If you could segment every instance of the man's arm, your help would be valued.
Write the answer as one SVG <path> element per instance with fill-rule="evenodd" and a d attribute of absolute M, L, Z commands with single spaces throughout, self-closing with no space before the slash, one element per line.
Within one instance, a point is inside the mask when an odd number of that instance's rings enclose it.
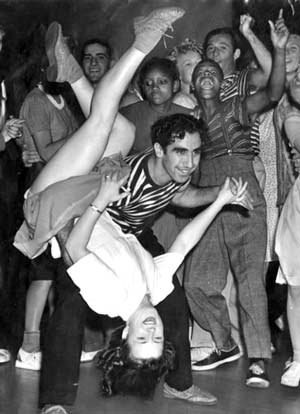
<path fill-rule="evenodd" d="M 289 36 L 289 32 L 282 17 L 282 10 L 280 10 L 278 18 L 275 25 L 270 20 L 269 22 L 271 33 L 271 38 L 274 50 L 272 69 L 270 78 L 267 87 L 249 96 L 245 100 L 246 108 L 248 115 L 254 114 L 267 108 L 271 104 L 278 102 L 284 92 L 285 84 L 285 48 Z"/>
<path fill-rule="evenodd" d="M 249 15 L 240 15 L 240 31 L 249 43 L 253 51 L 255 56 L 258 63 L 258 68 L 250 71 L 248 79 L 249 84 L 257 89 L 265 87 L 268 81 L 271 72 L 272 62 L 272 58 L 270 53 L 263 43 L 254 33 L 251 28 L 253 22 L 253 18 Z"/>
<path fill-rule="evenodd" d="M 178 192 L 172 200 L 172 204 L 184 208 L 194 208 L 208 205 L 214 202 L 217 198 L 222 187 L 220 186 L 203 187 L 199 187 L 189 184 L 184 191 Z M 247 190 L 246 190 L 243 196 L 242 200 L 234 204 L 238 204 L 248 209 L 252 209 L 252 200 L 250 195 Z M 232 177 L 231 181 L 231 185 L 238 189 L 238 181 Z"/>
<path fill-rule="evenodd" d="M 193 208 L 203 206 L 210 204 L 215 201 L 218 195 L 221 186 L 202 187 L 198 187 L 192 184 L 189 184 L 184 191 L 178 192 L 172 200 L 172 204 L 173 204 L 179 207 L 186 208 Z"/>

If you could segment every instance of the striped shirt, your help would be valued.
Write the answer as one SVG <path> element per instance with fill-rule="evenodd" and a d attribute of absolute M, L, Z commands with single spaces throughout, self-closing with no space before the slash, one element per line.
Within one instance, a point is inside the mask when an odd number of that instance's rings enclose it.
<path fill-rule="evenodd" d="M 125 159 L 127 163 L 131 166 L 131 172 L 129 177 L 127 186 L 130 191 L 129 195 L 123 199 L 113 203 L 106 209 L 114 221 L 122 228 L 123 232 L 136 234 L 136 236 L 140 235 L 145 228 L 151 226 L 155 218 L 170 202 L 179 190 L 187 185 L 187 183 L 181 184 L 172 181 L 162 186 L 155 184 L 151 178 L 148 168 L 148 159 L 152 153 L 152 149 L 148 149 L 142 153 L 131 156 Z"/>
<path fill-rule="evenodd" d="M 220 93 L 220 97 L 222 101 L 233 98 L 235 96 L 239 96 L 243 97 L 249 95 L 250 91 L 249 90 L 248 81 L 249 69 L 245 69 L 240 71 L 236 71 L 229 75 L 224 78 L 221 87 Z M 250 133 L 250 139 L 255 156 L 259 154 L 259 119 L 257 119 L 252 125 Z"/>
<path fill-rule="evenodd" d="M 221 104 L 221 109 L 217 111 L 208 124 L 208 135 L 207 139 L 203 139 L 203 144 L 201 149 L 202 157 L 205 159 L 209 159 L 225 155 L 239 155 L 249 159 L 253 159 L 253 151 L 251 143 L 249 139 L 249 135 L 248 116 L 243 103 L 243 99 L 238 96 L 232 98 L 227 100 Z"/>

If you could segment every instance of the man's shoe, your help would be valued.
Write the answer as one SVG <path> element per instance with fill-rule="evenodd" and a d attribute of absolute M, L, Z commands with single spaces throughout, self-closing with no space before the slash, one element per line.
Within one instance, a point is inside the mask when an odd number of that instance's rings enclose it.
<path fill-rule="evenodd" d="M 73 83 L 83 76 L 83 71 L 78 63 L 71 53 L 65 39 L 62 34 L 62 30 L 61 26 L 57 21 L 50 24 L 45 36 L 45 47 L 47 56 L 49 61 L 49 65 L 47 69 L 47 78 L 49 82 L 66 82 Z"/>
<path fill-rule="evenodd" d="M 136 39 L 133 46 L 145 53 L 150 52 L 156 45 L 168 29 L 171 29 L 173 32 L 172 24 L 177 20 L 183 16 L 186 12 L 182 8 L 176 7 L 164 7 L 153 10 L 149 15 L 145 16 L 140 16 L 135 18 L 133 23 Z"/>
<path fill-rule="evenodd" d="M 208 347 L 192 347 L 190 350 L 191 355 L 191 359 L 192 363 L 204 360 L 206 358 L 210 355 L 214 348 L 212 346 L 210 347 L 206 346 Z"/>
<path fill-rule="evenodd" d="M 293 361 L 288 364 L 286 364 L 286 368 L 281 378 L 281 384 L 286 386 L 293 387 L 298 387 L 300 382 L 300 362 L 296 361 Z"/>
<path fill-rule="evenodd" d="M 246 380 L 246 385 L 250 387 L 259 388 L 268 388 L 270 384 L 270 382 L 265 367 L 263 367 L 258 363 L 254 362 L 250 364 Z"/>
<path fill-rule="evenodd" d="M 8 350 L 6 349 L 0 349 L 0 364 L 8 363 L 10 360 L 10 354 Z"/>
<path fill-rule="evenodd" d="M 228 351 L 224 350 L 216 350 L 218 349 L 213 350 L 211 354 L 206 358 L 200 361 L 196 362 L 192 364 L 192 370 L 195 371 L 201 371 L 210 370 L 215 368 L 223 364 L 227 363 L 232 362 L 240 358 L 242 354 L 241 353 L 237 344 L 232 349 Z"/>
<path fill-rule="evenodd" d="M 60 405 L 47 405 L 42 409 L 40 414 L 68 414 L 68 413 L 64 407 Z"/>
<path fill-rule="evenodd" d="M 163 390 L 164 397 L 171 399 L 178 399 L 183 400 L 190 403 L 201 405 L 213 405 L 217 403 L 217 398 L 208 392 L 202 390 L 194 384 L 188 389 L 183 391 L 179 391 L 171 387 L 164 383 Z"/>
<path fill-rule="evenodd" d="M 84 352 L 86 351 L 82 350 L 81 355 L 80 362 L 83 363 L 89 362 L 93 361 L 94 358 L 99 351 L 99 350 L 88 352 Z"/>
<path fill-rule="evenodd" d="M 38 371 L 41 369 L 42 353 L 40 352 L 27 352 L 20 348 L 18 352 L 18 353 L 15 365 L 18 368 L 26 369 L 29 370 Z"/>

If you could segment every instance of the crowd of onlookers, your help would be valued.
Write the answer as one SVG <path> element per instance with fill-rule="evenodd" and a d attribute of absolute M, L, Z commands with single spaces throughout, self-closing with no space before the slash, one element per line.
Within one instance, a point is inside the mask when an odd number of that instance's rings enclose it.
<path fill-rule="evenodd" d="M 294 355 L 287 361 L 281 380 L 282 385 L 294 387 L 300 383 L 300 287 L 298 250 L 300 243 L 297 228 L 299 217 L 299 184 L 297 176 L 300 165 L 300 35 L 288 32 L 281 9 L 275 22 L 269 22 L 273 49 L 271 53 L 252 30 L 252 16 L 241 15 L 239 33 L 228 27 L 213 29 L 201 43 L 187 37 L 163 56 L 144 59 L 170 25 L 183 15 L 178 10 L 161 9 L 134 22 L 136 38 L 130 50 L 117 60 L 107 40 L 95 37 L 84 42 L 78 64 L 64 42 L 59 25 L 46 33 L 46 50 L 35 56 L 35 65 L 28 65 L 32 87 L 18 105 L 18 113 L 12 118 L 7 110 L 6 80 L 1 81 L 0 132 L 0 287 L 3 306 L 0 351 L 0 364 L 15 359 L 16 368 L 42 371 L 41 386 L 44 390 L 40 401 L 45 413 L 64 413 L 68 411 L 51 411 L 55 403 L 65 407 L 73 403 L 77 392 L 66 385 L 61 395 L 54 389 L 66 382 L 77 382 L 79 365 L 71 361 L 91 362 L 100 351 L 100 363 L 107 371 L 124 364 L 117 350 L 112 357 L 110 344 L 122 323 L 122 313 L 112 313 L 83 308 L 82 300 L 63 268 L 54 242 L 27 259 L 14 249 L 15 235 L 23 220 L 22 201 L 45 189 L 48 177 L 67 160 L 70 172 L 61 178 L 58 172 L 48 185 L 76 175 L 99 174 L 106 168 L 100 160 L 105 150 L 77 172 L 75 164 L 86 152 L 75 155 L 75 148 L 84 133 L 92 141 L 85 128 L 95 121 L 94 130 L 98 135 L 96 116 L 102 117 L 103 131 L 108 123 L 113 152 L 122 152 L 131 168 L 128 183 L 133 199 L 110 197 L 104 208 L 125 234 L 133 233 L 154 258 L 173 249 L 181 236 L 207 210 L 203 208 L 214 202 L 227 177 L 232 177 L 232 188 L 244 195 L 221 209 L 177 271 L 173 281 L 174 291 L 156 307 L 163 320 L 166 336 L 173 344 L 179 366 L 166 381 L 164 392 L 166 396 L 206 404 L 215 404 L 216 398 L 192 385 L 191 371 L 206 371 L 236 360 L 244 354 L 250 359 L 245 385 L 261 388 L 270 386 L 267 365 L 276 347 L 275 330 L 282 329 L 286 316 Z M 19 308 L 18 320 L 24 330 L 22 338 L 17 340 L 17 352 L 11 348 L 10 318 L 14 312 L 16 287 L 11 282 L 20 283 L 20 277 L 10 278 L 10 273 L 17 270 L 12 261 L 20 263 L 18 269 L 26 283 L 25 313 Z M 91 237 L 93 226 L 87 236 L 80 227 L 80 219 L 88 229 L 89 221 L 86 211 L 67 236 L 71 265 L 80 260 L 78 238 Z M 89 206 L 93 214 L 104 213 L 99 207 L 103 191 L 112 192 L 105 180 L 127 185 L 110 172 L 102 183 L 102 190 Z M 61 352 L 68 342 L 63 339 L 65 330 L 70 330 L 69 343 L 76 342 L 67 362 L 50 354 Z M 239 36 L 246 38 L 253 60 L 243 67 Z M 183 136 L 178 133 L 164 147 L 152 137 L 182 128 Z M 181 140 L 187 148 L 173 146 L 174 155 L 168 155 L 168 147 Z M 106 380 L 107 394 L 117 393 L 113 386 L 111 378 Z M 53 362 L 67 374 L 58 379 Z M 195 144 L 197 130 L 200 134 L 201 146 Z M 0 28 L 0 51 L 5 31 Z M 66 154 L 73 142 L 74 155 Z M 19 250 L 20 238 L 16 237 L 15 245 Z M 46 328 L 41 323 L 47 312 Z M 77 200 L 70 194 L 70 206 Z M 247 182 L 247 189 L 241 190 L 242 183 Z M 112 298 L 117 292 L 111 286 Z M 122 393 L 130 393 L 128 385 Z M 176 310 L 176 320 L 170 316 Z"/>

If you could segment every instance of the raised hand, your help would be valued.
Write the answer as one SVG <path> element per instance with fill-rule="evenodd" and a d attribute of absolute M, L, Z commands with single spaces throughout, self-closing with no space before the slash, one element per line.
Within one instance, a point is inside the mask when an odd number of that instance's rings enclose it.
<path fill-rule="evenodd" d="M 283 18 L 283 9 L 280 9 L 278 17 L 275 23 L 275 25 L 273 22 L 269 20 L 269 22 L 271 33 L 271 40 L 274 47 L 275 48 L 281 49 L 285 49 L 288 39 L 289 35 L 289 31 L 285 24 L 285 22 Z"/>
<path fill-rule="evenodd" d="M 119 171 L 107 173 L 102 175 L 100 179 L 100 185 L 98 194 L 94 201 L 97 206 L 101 204 L 102 205 L 107 205 L 113 202 L 118 201 L 126 197 L 130 194 L 129 190 L 123 187 L 128 179 L 129 173 L 125 176 L 121 176 Z"/>
<path fill-rule="evenodd" d="M 244 14 L 240 16 L 240 22 L 239 29 L 243 36 L 247 38 L 248 33 L 252 33 L 252 27 L 254 23 L 254 19 L 248 14 Z"/>

